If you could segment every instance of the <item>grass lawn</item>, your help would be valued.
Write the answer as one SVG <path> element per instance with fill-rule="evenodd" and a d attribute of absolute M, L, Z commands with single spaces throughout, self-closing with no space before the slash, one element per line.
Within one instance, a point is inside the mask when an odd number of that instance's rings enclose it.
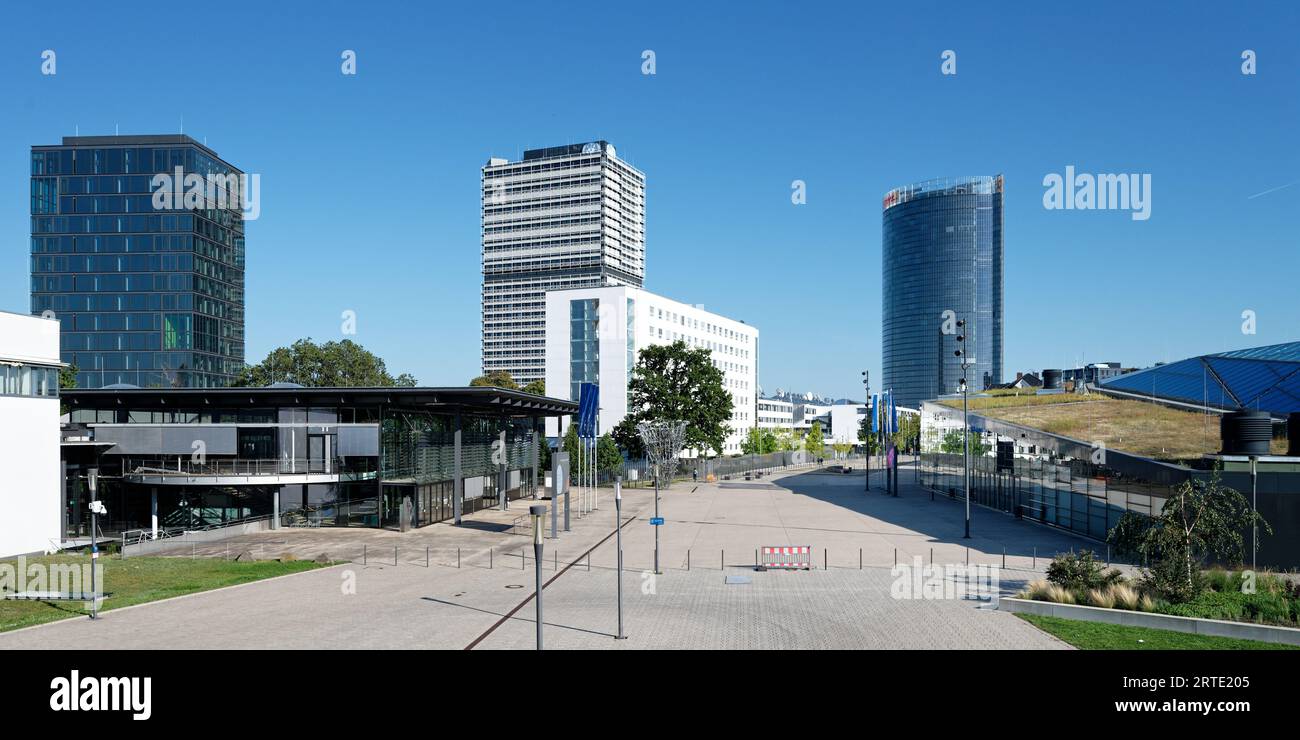
<path fill-rule="evenodd" d="M 102 557 L 105 598 L 100 606 L 102 611 L 314 569 L 323 566 L 311 561 L 271 561 L 237 562 L 224 560 L 152 557 L 135 557 L 124 559 Z M 47 602 L 0 600 L 0 632 L 86 614 L 81 602 Z M 27 558 L 27 564 L 84 564 L 90 562 L 87 556 L 57 555 Z M 16 568 L 16 560 L 1 561 Z M 89 583 L 82 586 L 89 591 Z"/>
<path fill-rule="evenodd" d="M 1020 618 L 1078 648 L 1092 650 L 1299 650 L 1297 646 L 1185 633 L 1174 631 L 1091 622 L 1027 614 L 1015 614 Z"/>
<path fill-rule="evenodd" d="M 1097 393 L 1082 397 L 1072 394 L 1043 396 L 998 396 L 970 399 L 970 410 L 988 417 L 999 419 L 1127 452 L 1163 460 L 1197 459 L 1205 452 L 1218 449 L 1219 439 L 1218 417 L 1166 407 L 1131 399 L 1114 399 Z M 1274 454 L 1285 454 L 1285 440 L 1273 440 Z M 941 403 L 957 408 L 961 408 L 961 401 L 948 399 Z"/>

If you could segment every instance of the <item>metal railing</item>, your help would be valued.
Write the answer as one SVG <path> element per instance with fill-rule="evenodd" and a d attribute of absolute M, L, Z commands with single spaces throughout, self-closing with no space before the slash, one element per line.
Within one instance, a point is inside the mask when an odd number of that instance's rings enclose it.
<path fill-rule="evenodd" d="M 122 548 L 147 542 L 180 538 L 189 533 L 196 532 L 205 532 L 243 525 L 259 521 L 269 521 L 273 516 L 269 514 L 244 517 L 227 521 L 191 527 L 159 527 L 155 536 L 152 527 L 148 528 L 125 530 L 120 535 Z"/>
<path fill-rule="evenodd" d="M 175 476 L 248 476 L 320 473 L 345 473 L 341 459 L 321 460 L 250 459 L 236 458 L 208 458 L 198 461 L 187 455 L 182 455 L 175 458 L 148 458 L 144 459 L 128 458 L 123 459 L 123 475 Z"/>

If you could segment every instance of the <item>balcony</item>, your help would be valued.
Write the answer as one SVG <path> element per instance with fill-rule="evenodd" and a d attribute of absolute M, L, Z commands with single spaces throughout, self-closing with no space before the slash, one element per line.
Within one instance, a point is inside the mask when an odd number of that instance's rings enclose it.
<path fill-rule="evenodd" d="M 184 455 L 171 458 L 123 458 L 122 478 L 128 482 L 151 485 L 271 485 L 313 483 L 327 483 L 376 479 L 375 471 L 359 470 L 346 464 L 342 458 L 324 459 L 278 459 L 208 458 L 200 461 Z"/>

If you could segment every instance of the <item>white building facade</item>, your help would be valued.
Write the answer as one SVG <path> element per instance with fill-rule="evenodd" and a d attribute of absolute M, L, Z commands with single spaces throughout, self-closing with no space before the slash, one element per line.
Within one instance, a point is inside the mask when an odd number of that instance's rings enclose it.
<path fill-rule="evenodd" d="M 733 410 L 723 454 L 738 454 L 749 429 L 757 425 L 758 355 L 759 331 L 753 326 L 636 288 L 621 286 L 554 291 L 546 294 L 546 395 L 577 401 L 579 384 L 592 381 L 600 386 L 599 434 L 609 433 L 628 414 L 627 389 L 639 352 L 645 347 L 683 341 L 690 347 L 708 349 L 715 365 L 724 375 L 724 387 L 732 396 Z M 556 418 L 548 419 L 547 436 L 558 436 L 564 431 Z"/>
<path fill-rule="evenodd" d="M 775 429 L 794 429 L 794 406 L 792 402 L 769 398 L 759 398 L 757 404 L 757 424 L 758 428 Z"/>
<path fill-rule="evenodd" d="M 492 158 L 482 169 L 482 372 L 507 371 L 521 385 L 546 377 L 545 294 L 554 290 L 621 285 L 641 287 L 645 274 L 645 175 L 618 158 L 614 146 L 602 141 L 526 151 L 521 161 Z"/>
<path fill-rule="evenodd" d="M 60 365 L 59 326 L 58 320 L 0 312 L 0 472 L 0 557 L 51 551 L 57 548 L 62 539 L 60 436 L 60 407 L 58 395 L 58 378 Z"/>

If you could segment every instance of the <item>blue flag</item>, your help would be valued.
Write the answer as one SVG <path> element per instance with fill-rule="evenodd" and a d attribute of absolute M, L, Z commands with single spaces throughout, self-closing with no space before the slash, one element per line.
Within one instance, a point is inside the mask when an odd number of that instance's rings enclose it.
<path fill-rule="evenodd" d="M 580 390 L 578 422 L 578 436 L 584 438 L 594 438 L 596 434 L 596 419 L 599 407 L 599 388 L 597 384 L 584 382 L 580 386 Z"/>
<path fill-rule="evenodd" d="M 898 432 L 898 424 L 897 409 L 891 388 L 889 396 L 890 428 L 890 433 L 893 434 Z"/>
<path fill-rule="evenodd" d="M 872 420 L 871 431 L 873 435 L 878 434 L 879 428 L 879 395 L 873 394 L 871 401 L 871 414 Z"/>

